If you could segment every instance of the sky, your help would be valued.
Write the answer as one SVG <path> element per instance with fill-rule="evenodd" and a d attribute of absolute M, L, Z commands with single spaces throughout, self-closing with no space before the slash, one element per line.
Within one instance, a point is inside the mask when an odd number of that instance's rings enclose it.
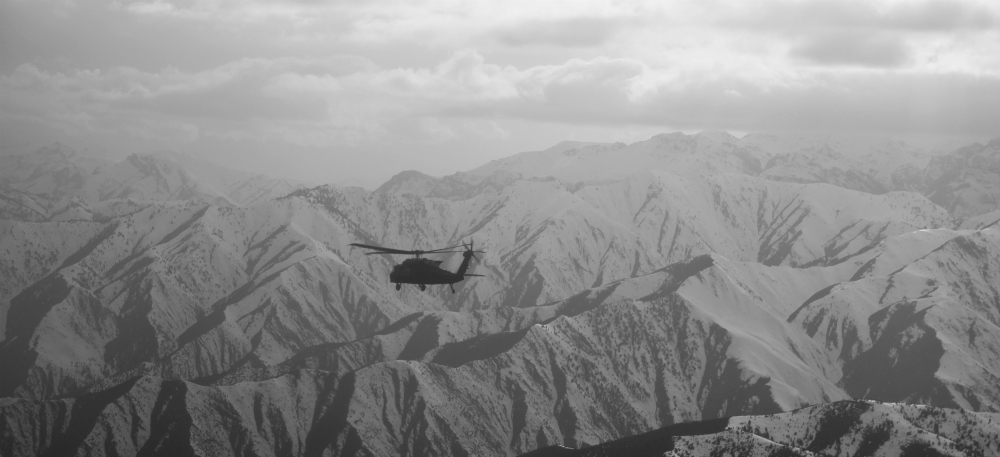
<path fill-rule="evenodd" d="M 239 169 L 310 182 L 376 186 L 401 170 L 414 169 L 439 177 L 523 151 L 544 149 L 562 140 L 635 142 L 661 132 L 715 130 L 732 132 L 855 133 L 900 137 L 989 138 L 1000 136 L 1000 2 L 989 0 L 763 0 L 621 1 L 257 0 L 0 0 L 0 149 L 20 153 L 57 141 L 79 150 L 112 156 L 174 149 Z"/>

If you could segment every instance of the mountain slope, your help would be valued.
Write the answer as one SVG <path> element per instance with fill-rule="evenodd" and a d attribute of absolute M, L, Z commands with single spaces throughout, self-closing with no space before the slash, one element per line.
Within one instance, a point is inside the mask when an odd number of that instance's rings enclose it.
<path fill-rule="evenodd" d="M 564 142 L 544 151 L 522 153 L 500 160 L 496 160 L 467 172 L 471 175 L 489 176 L 501 170 L 516 175 L 527 177 L 553 177 L 566 182 L 616 181 L 646 170 L 665 170 L 678 175 L 710 175 L 723 173 L 758 174 L 769 155 L 756 146 L 743 144 L 739 139 L 724 132 L 704 132 L 696 135 L 686 135 L 681 133 L 661 134 L 646 140 L 627 145 L 623 143 L 588 143 Z"/>
<path fill-rule="evenodd" d="M 946 209 L 958 218 L 962 219 L 997 210 L 1000 206 L 1000 137 L 984 145 L 976 144 L 961 148 L 949 154 L 938 157 L 930 162 L 917 184 L 922 192 L 932 201 Z"/>
<path fill-rule="evenodd" d="M 220 375 L 248 357 L 278 362 L 311 345 L 351 341 L 405 315 L 436 309 L 469 310 L 497 307 L 531 307 L 569 298 L 582 290 L 653 271 L 708 251 L 744 264 L 725 274 L 731 276 L 756 265 L 838 264 L 858 256 L 887 235 L 942 224 L 945 214 L 915 194 L 868 195 L 827 186 L 778 183 L 737 175 L 719 175 L 699 183 L 653 172 L 625 182 L 568 189 L 557 181 L 518 181 L 497 194 L 457 201 L 368 193 L 358 189 L 322 188 L 301 192 L 289 199 L 242 208 L 205 206 L 193 203 L 156 205 L 102 224 L 72 257 L 68 251 L 34 270 L 35 285 L 18 281 L 7 312 L 6 338 L 0 357 L 23 368 L 5 375 L 5 393 L 38 398 L 70 394 L 104 378 L 154 364 L 157 373 L 193 378 Z M 489 274 L 461 288 L 461 294 L 404 292 L 400 297 L 383 281 L 392 263 L 381 256 L 367 257 L 346 247 L 354 241 L 401 246 L 438 246 L 474 238 L 487 252 L 477 271 Z M 11 231 L 10 246 L 38 246 L 34 231 Z M 67 291 L 40 308 L 38 293 L 56 286 Z M 92 324 L 67 326 L 65 321 L 80 313 L 101 316 Z M 851 231 L 869 218 L 879 218 L 880 230 Z M 30 248 L 9 261 L 14 266 L 42 253 Z M 766 351 L 786 351 L 784 342 Z M 787 316 L 780 314 L 767 318 L 780 322 Z M 817 290 L 831 284 L 811 282 Z M 837 243 L 837 250 L 817 247 Z M 455 268 L 454 255 L 444 265 Z M 777 358 L 796 357 L 790 351 Z M 839 273 L 839 282 L 851 276 Z"/>
<path fill-rule="evenodd" d="M 776 456 L 849 455 L 901 455 L 978 456 L 993 455 L 1000 452 L 1000 429 L 997 425 L 998 415 L 911 405 L 871 402 L 846 401 L 810 407 L 784 414 L 764 416 L 742 416 L 719 420 L 677 425 L 579 450 L 555 446 L 526 453 L 525 457 L 627 455 L 705 456 L 716 455 Z"/>
<path fill-rule="evenodd" d="M 346 373 L 338 382 L 352 382 L 349 392 L 338 389 L 347 425 L 326 444 L 350 442 L 352 436 L 363 437 L 358 446 L 376 455 L 401 447 L 415 451 L 454 453 L 457 446 L 469 451 L 510 446 L 511 451 L 523 452 L 547 443 L 592 444 L 681 421 L 749 413 L 768 413 L 847 396 L 830 381 L 830 366 L 824 372 L 822 352 L 808 347 L 809 335 L 793 326 L 783 327 L 781 316 L 790 309 L 769 307 L 775 297 L 782 303 L 794 303 L 827 281 L 836 282 L 853 274 L 847 264 L 811 271 L 784 267 L 763 267 L 763 272 L 746 276 L 747 267 L 721 258 L 700 257 L 650 274 L 607 285 L 512 320 L 509 314 L 503 321 L 521 323 L 506 328 L 473 325 L 478 331 L 460 334 L 461 314 L 425 314 L 396 325 L 384 324 L 365 340 L 400 334 L 395 350 L 386 351 L 347 372 L 327 364 L 355 360 L 361 342 L 312 347 L 291 363 L 307 363 L 326 372 Z M 217 338 L 208 331 L 188 343 L 203 348 Z M 790 295 L 784 284 L 802 284 L 800 291 Z M 985 398 L 990 394 L 973 384 L 969 388 Z M 253 392 L 262 380 L 240 385 Z M 267 360 L 250 358 L 249 365 L 268 365 Z M 804 283 L 819 276 L 828 278 L 811 286 Z M 418 359 L 424 362 L 391 361 L 392 357 Z M 415 435 L 394 435 L 400 430 L 414 430 Z M 308 427 L 282 422 L 281 428 Z M 551 322 L 546 325 L 530 325 L 536 319 Z M 903 351 L 920 349 L 899 345 Z"/>
<path fill-rule="evenodd" d="M 830 135 L 804 136 L 791 136 L 768 134 L 748 134 L 740 141 L 769 152 L 770 156 L 760 176 L 768 179 L 804 183 L 824 183 L 869 193 L 880 194 L 895 190 L 915 190 L 906 186 L 901 187 L 900 179 L 925 168 L 934 156 L 928 152 L 903 142 L 885 138 L 841 137 Z"/>
<path fill-rule="evenodd" d="M 0 187 L 0 220 L 42 221 L 48 218 L 48 212 L 45 206 L 45 200 L 27 193 L 1 186 Z"/>
<path fill-rule="evenodd" d="M 975 232 L 938 231 L 930 234 L 910 234 L 895 247 L 907 259 L 875 257 L 850 281 L 833 287 L 791 315 L 788 321 L 798 323 L 815 339 L 826 347 L 830 358 L 843 364 L 844 374 L 841 383 L 854 398 L 877 398 L 889 401 L 905 401 L 978 410 L 998 410 L 999 404 L 986 404 L 995 401 L 1000 383 L 1000 326 L 1000 230 L 994 228 Z M 965 380 L 954 385 L 955 378 Z M 992 392 L 985 397 L 978 392 Z"/>

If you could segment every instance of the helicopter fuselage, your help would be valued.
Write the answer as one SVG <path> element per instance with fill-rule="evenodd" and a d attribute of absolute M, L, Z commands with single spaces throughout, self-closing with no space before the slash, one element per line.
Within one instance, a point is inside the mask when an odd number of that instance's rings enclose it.
<path fill-rule="evenodd" d="M 450 285 L 452 293 L 456 293 L 453 284 L 463 281 L 469 276 L 483 276 L 478 274 L 467 274 L 470 262 L 475 256 L 475 252 L 484 252 L 474 250 L 474 241 L 468 244 L 463 243 L 461 247 L 466 248 L 462 251 L 453 251 L 457 246 L 431 250 L 403 250 L 379 246 L 354 243 L 349 245 L 375 251 L 367 253 L 367 255 L 380 254 L 396 254 L 411 255 L 415 257 L 404 260 L 401 264 L 394 265 L 389 276 L 390 282 L 395 284 L 396 291 L 401 290 L 401 284 L 414 284 L 419 286 L 421 291 L 426 290 L 426 285 Z M 454 273 L 440 267 L 442 261 L 427 259 L 420 256 L 424 254 L 436 254 L 446 252 L 461 252 L 463 257 L 462 263 Z"/>
<path fill-rule="evenodd" d="M 454 284 L 462 281 L 465 279 L 463 275 L 452 272 L 440 268 L 441 261 L 437 261 L 424 258 L 413 258 L 405 260 L 400 264 L 394 266 L 390 273 L 390 282 L 398 284 L 422 284 L 426 285 L 439 284 Z"/>

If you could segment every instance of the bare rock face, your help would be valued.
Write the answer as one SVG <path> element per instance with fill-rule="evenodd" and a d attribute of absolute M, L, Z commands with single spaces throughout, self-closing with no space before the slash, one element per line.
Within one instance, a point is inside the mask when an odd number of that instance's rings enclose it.
<path fill-rule="evenodd" d="M 764 175 L 769 158 L 802 148 L 779 138 L 738 139 L 722 133 L 661 135 L 633 145 L 568 143 L 537 153 L 526 153 L 445 178 L 402 173 L 375 192 L 331 186 L 295 190 L 278 199 L 251 190 L 238 206 L 233 191 L 209 193 L 213 180 L 187 172 L 179 160 L 137 156 L 89 175 L 82 185 L 35 195 L 25 190 L 44 183 L 11 173 L 9 219 L 0 220 L 0 324 L 0 447 L 6 455 L 137 455 L 514 455 L 552 446 L 581 448 L 688 422 L 746 415 L 760 416 L 710 435 L 669 440 L 675 452 L 747 449 L 757 453 L 865 452 L 930 445 L 924 438 L 892 441 L 880 415 L 908 417 L 910 406 L 854 402 L 804 415 L 797 408 L 856 398 L 986 412 L 1000 411 L 1000 231 L 987 211 L 958 223 L 949 211 L 916 191 L 863 192 L 825 182 L 829 176 L 799 182 Z M 427 249 L 470 241 L 486 251 L 472 269 L 483 276 L 448 287 L 395 289 L 386 279 L 397 258 L 367 255 L 349 243 Z M 53 153 L 31 162 L 42 180 L 72 156 Z M 863 418 L 830 432 L 842 409 Z M 454 271 L 462 256 L 451 252 L 435 258 Z M 988 414 L 985 422 L 961 422 L 976 432 L 992 433 Z M 58 206 L 50 200 L 55 191 L 75 195 Z M 819 164 L 840 160 L 832 153 Z"/>

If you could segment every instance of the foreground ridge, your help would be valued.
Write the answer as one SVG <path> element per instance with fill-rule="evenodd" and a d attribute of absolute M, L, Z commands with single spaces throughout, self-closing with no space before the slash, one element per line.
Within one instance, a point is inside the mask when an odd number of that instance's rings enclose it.
<path fill-rule="evenodd" d="M 742 416 L 671 425 L 646 433 L 599 444 L 585 449 L 574 449 L 564 446 L 552 446 L 525 453 L 520 457 L 530 457 L 665 456 L 689 457 L 722 455 L 763 456 L 861 456 L 884 455 L 981 456 L 1000 455 L 1000 414 L 975 412 L 926 406 L 853 400 L 847 400 L 803 408 L 787 413 L 759 416 Z"/>

